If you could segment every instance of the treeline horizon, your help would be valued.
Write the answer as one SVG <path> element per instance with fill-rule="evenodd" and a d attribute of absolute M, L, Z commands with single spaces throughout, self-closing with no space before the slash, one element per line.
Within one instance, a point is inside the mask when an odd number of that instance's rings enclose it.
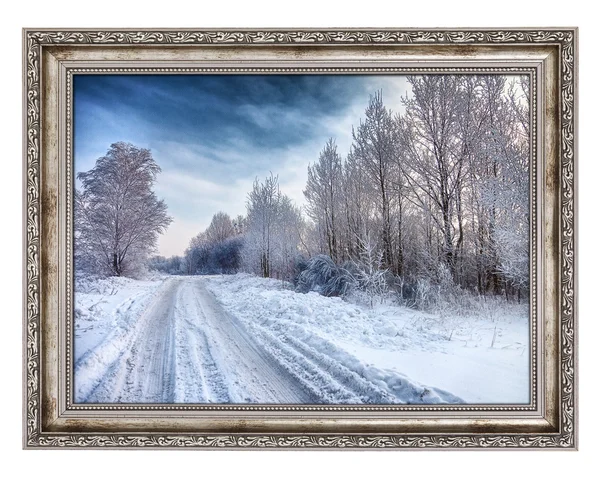
<path fill-rule="evenodd" d="M 332 262 L 328 269 L 386 271 L 386 281 L 403 284 L 423 281 L 440 286 L 450 285 L 482 295 L 504 295 L 518 299 L 529 290 L 529 78 L 493 75 L 429 75 L 407 77 L 412 93 L 402 98 L 404 113 L 395 113 L 385 106 L 383 91 L 370 95 L 363 119 L 348 133 L 352 140 L 350 151 L 342 158 L 333 137 L 327 141 L 316 160 L 308 165 L 308 177 L 304 192 L 306 204 L 302 209 L 279 190 L 278 176 L 272 174 L 263 180 L 256 179 L 246 201 L 246 215 L 232 218 L 222 210 L 215 214 L 208 228 L 192 238 L 183 256 L 165 257 L 153 256 L 148 263 L 151 268 L 166 273 L 198 274 L 248 272 L 295 283 L 312 258 L 326 256 Z"/>

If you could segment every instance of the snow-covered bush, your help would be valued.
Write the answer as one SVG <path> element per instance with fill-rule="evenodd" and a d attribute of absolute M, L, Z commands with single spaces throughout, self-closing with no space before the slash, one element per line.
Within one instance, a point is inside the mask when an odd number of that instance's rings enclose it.
<path fill-rule="evenodd" d="M 292 283 L 295 289 L 299 283 L 299 278 L 302 272 L 304 272 L 308 267 L 309 259 L 302 255 L 297 255 L 294 260 L 294 271 L 292 279 Z"/>
<path fill-rule="evenodd" d="M 405 299 L 400 299 L 400 304 L 430 313 L 439 319 L 439 325 L 446 330 L 446 338 L 451 339 L 456 329 L 469 320 L 478 317 L 489 317 L 493 313 L 491 304 L 488 304 L 486 300 L 496 301 L 494 297 L 482 297 L 456 284 L 447 266 L 440 265 L 431 277 L 417 279 L 414 284 L 409 287 L 414 293 L 411 300 Z"/>
<path fill-rule="evenodd" d="M 339 267 L 329 256 L 322 254 L 316 256 L 307 261 L 301 257 L 296 258 L 295 268 L 296 272 L 293 281 L 296 291 L 303 293 L 315 291 L 325 296 L 346 296 L 351 292 L 356 300 L 373 306 L 378 298 L 382 299 L 389 291 L 389 281 L 394 277 L 386 270 L 381 268 L 382 260 L 381 254 L 376 248 L 375 244 L 367 237 L 361 248 L 359 259 L 347 261 Z"/>
<path fill-rule="evenodd" d="M 314 291 L 328 297 L 335 296 L 342 296 L 346 294 L 354 280 L 351 274 L 343 268 L 336 265 L 331 258 L 326 255 L 321 254 L 312 258 L 306 263 L 306 267 L 294 280 L 296 284 L 296 291 L 303 293 Z"/>
<path fill-rule="evenodd" d="M 389 289 L 388 281 L 393 277 L 387 269 L 382 269 L 383 261 L 383 255 L 368 233 L 365 239 L 359 239 L 359 259 L 353 261 L 350 266 L 351 273 L 354 279 L 357 295 L 362 295 L 367 303 L 373 307 L 377 298 L 382 300 L 387 293 Z"/>
<path fill-rule="evenodd" d="M 418 286 L 418 282 L 409 280 L 402 277 L 395 276 L 397 277 L 393 277 L 393 281 L 390 286 L 390 290 L 395 293 L 396 300 L 399 305 L 411 308 L 417 308 Z"/>

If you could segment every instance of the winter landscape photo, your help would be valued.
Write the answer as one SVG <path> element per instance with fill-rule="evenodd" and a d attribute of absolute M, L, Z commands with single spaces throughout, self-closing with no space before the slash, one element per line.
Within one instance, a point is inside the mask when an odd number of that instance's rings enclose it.
<path fill-rule="evenodd" d="M 74 132 L 73 257 L 73 398 L 75 403 L 296 404 L 530 404 L 531 345 L 530 288 L 530 100 L 529 76 L 492 74 L 350 75 L 132 75 L 76 75 L 73 79 Z"/>

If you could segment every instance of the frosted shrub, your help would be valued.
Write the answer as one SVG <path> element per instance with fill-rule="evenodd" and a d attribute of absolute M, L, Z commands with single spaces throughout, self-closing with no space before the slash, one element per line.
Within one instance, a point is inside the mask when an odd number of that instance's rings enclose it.
<path fill-rule="evenodd" d="M 294 271 L 292 281 L 294 288 L 297 288 L 300 281 L 300 277 L 301 273 L 305 271 L 308 267 L 309 260 L 304 256 L 302 255 L 297 255 L 294 260 Z"/>
<path fill-rule="evenodd" d="M 414 307 L 420 310 L 428 312 L 438 317 L 442 328 L 446 330 L 448 340 L 452 339 L 454 332 L 470 319 L 478 317 L 492 319 L 495 312 L 495 305 L 498 300 L 493 297 L 480 297 L 454 283 L 452 276 L 447 267 L 440 265 L 432 278 L 422 278 L 416 281 Z"/>
<path fill-rule="evenodd" d="M 430 281 L 426 279 L 419 279 L 416 284 L 415 297 L 415 307 L 420 310 L 428 310 L 432 308 L 435 302 L 437 292 Z"/>
<path fill-rule="evenodd" d="M 312 258 L 306 263 L 306 268 L 293 280 L 296 284 L 296 291 L 303 293 L 314 291 L 328 297 L 335 296 L 342 296 L 347 293 L 353 280 L 349 272 L 335 264 L 329 256 L 320 254 Z"/>
<path fill-rule="evenodd" d="M 382 301 L 388 291 L 388 276 L 389 274 L 387 270 L 371 269 L 360 267 L 356 267 L 354 277 L 355 284 L 358 291 L 362 292 L 368 303 L 372 308 L 377 300 Z"/>
<path fill-rule="evenodd" d="M 480 296 L 476 303 L 478 315 L 492 322 L 497 322 L 502 313 L 506 311 L 506 305 L 501 297 L 487 296 Z"/>
<path fill-rule="evenodd" d="M 371 307 L 374 306 L 376 299 L 382 300 L 389 290 L 388 281 L 390 274 L 387 269 L 382 269 L 383 261 L 383 255 L 374 241 L 368 233 L 365 238 L 358 237 L 359 243 L 359 260 L 352 262 L 352 274 L 357 288 L 366 298 L 366 300 Z"/>
<path fill-rule="evenodd" d="M 395 297 L 398 305 L 416 309 L 417 284 L 413 281 L 407 280 L 402 277 L 394 276 L 389 288 L 396 293 Z"/>

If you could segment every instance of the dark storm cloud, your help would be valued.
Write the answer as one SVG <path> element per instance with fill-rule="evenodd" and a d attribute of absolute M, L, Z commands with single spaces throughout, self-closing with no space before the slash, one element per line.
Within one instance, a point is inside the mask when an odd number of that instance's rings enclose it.
<path fill-rule="evenodd" d="M 163 149 L 164 143 L 187 144 L 197 154 L 221 167 L 233 160 L 220 152 L 249 149 L 275 150 L 294 146 L 319 133 L 325 118 L 339 116 L 351 105 L 356 94 L 364 89 L 363 78 L 354 76 L 212 76 L 183 75 L 100 76 L 84 75 L 75 77 L 75 128 L 77 152 L 86 157 L 90 146 L 96 149 L 98 140 L 106 142 L 103 149 L 123 135 L 137 139 L 153 149 Z M 173 167 L 196 168 L 195 158 L 176 154 L 172 159 Z M 234 167 L 241 174 L 261 164 L 236 161 Z M 203 172 L 212 176 L 221 169 L 210 169 Z"/>

